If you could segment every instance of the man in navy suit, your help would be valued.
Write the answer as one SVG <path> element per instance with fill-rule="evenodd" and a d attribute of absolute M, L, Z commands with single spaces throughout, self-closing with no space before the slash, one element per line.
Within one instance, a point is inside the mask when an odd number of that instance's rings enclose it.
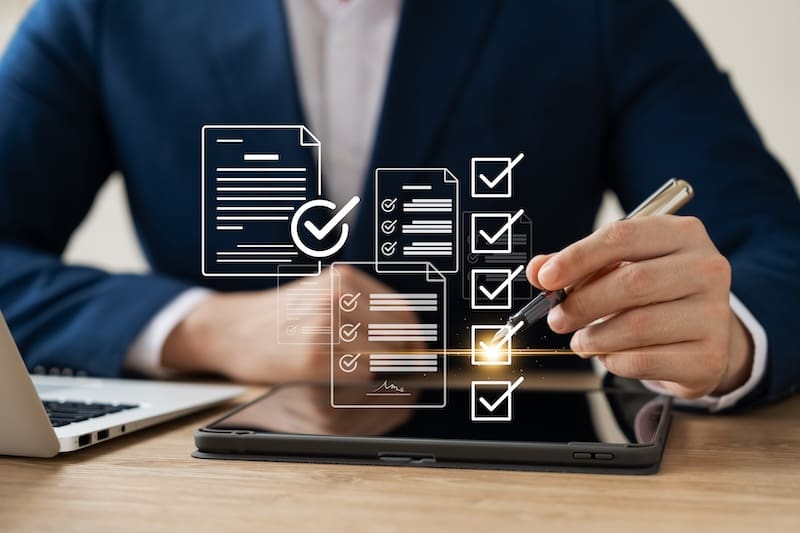
<path fill-rule="evenodd" d="M 465 177 L 471 155 L 527 154 L 516 171 L 514 202 L 535 218 L 537 254 L 528 265 L 528 278 L 535 286 L 558 290 L 610 264 L 622 266 L 576 291 L 548 317 L 553 332 L 572 333 L 571 348 L 587 358 L 597 353 L 609 370 L 716 410 L 782 397 L 800 385 L 800 363 L 793 334 L 800 326 L 800 207 L 796 193 L 779 164 L 768 154 L 733 91 L 684 20 L 666 0 L 524 1 L 278 0 L 127 2 L 100 0 L 40 0 L 26 17 L 0 62 L 0 304 L 30 368 L 113 376 L 130 369 L 157 376 L 179 371 L 212 371 L 240 381 L 277 382 L 328 374 L 327 348 L 276 344 L 277 315 L 274 282 L 265 279 L 211 280 L 200 275 L 200 132 L 203 124 L 307 124 L 324 142 L 323 181 L 337 205 L 350 194 L 372 200 L 370 173 L 377 167 L 446 167 Z M 136 230 L 153 272 L 145 275 L 124 275 L 64 264 L 58 258 L 109 173 L 123 172 Z M 616 223 L 591 234 L 594 217 L 604 191 L 611 188 L 628 210 L 671 176 L 686 177 L 695 186 L 696 198 L 683 214 Z M 343 259 L 371 259 L 373 219 L 369 209 L 359 209 Z M 343 282 L 354 291 L 379 289 L 381 282 L 354 268 Z M 464 211 L 477 208 L 464 198 Z"/>

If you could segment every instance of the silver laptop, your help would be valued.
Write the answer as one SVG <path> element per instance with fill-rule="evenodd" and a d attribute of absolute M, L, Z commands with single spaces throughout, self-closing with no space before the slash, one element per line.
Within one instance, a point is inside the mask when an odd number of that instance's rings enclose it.
<path fill-rule="evenodd" d="M 29 375 L 5 321 L 0 313 L 0 455 L 12 455 L 34 457 L 50 457 L 89 446 L 229 400 L 243 392 L 240 387 L 225 385 L 202 385 L 131 380 Z"/>

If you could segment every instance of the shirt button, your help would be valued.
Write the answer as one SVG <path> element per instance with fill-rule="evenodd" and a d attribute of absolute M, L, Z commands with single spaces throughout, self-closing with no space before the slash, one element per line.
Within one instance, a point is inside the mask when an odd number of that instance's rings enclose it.
<path fill-rule="evenodd" d="M 75 376 L 80 377 L 87 377 L 88 375 L 88 373 L 84 370 L 79 370 L 75 372 Z"/>
<path fill-rule="evenodd" d="M 49 370 L 49 374 L 52 375 L 59 375 L 60 373 L 60 369 L 57 367 L 51 367 Z"/>
<path fill-rule="evenodd" d="M 63 370 L 62 368 L 61 374 L 64 376 L 73 376 L 73 369 L 69 368 L 64 368 Z"/>
<path fill-rule="evenodd" d="M 40 365 L 36 365 L 33 369 L 33 373 L 38 375 L 42 375 L 46 373 L 46 369 L 44 366 Z"/>

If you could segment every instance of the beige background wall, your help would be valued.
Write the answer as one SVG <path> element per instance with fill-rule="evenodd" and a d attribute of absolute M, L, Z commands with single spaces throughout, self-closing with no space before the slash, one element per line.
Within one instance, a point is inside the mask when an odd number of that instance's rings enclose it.
<path fill-rule="evenodd" d="M 800 37 L 797 30 L 797 22 L 800 18 L 800 0 L 674 0 L 694 25 L 721 66 L 729 71 L 738 90 L 768 145 L 790 172 L 796 187 L 800 190 L 800 145 L 798 131 L 800 120 Z M 95 205 L 84 223 L 75 234 L 66 253 L 66 261 L 91 264 L 114 270 L 146 270 L 147 266 L 141 255 L 132 230 L 121 179 L 117 176 L 109 181 L 99 194 Z M 31 0 L 0 0 L 0 49 L 4 46 Z M 616 215 L 616 205 L 610 197 L 599 218 L 605 220 Z"/>

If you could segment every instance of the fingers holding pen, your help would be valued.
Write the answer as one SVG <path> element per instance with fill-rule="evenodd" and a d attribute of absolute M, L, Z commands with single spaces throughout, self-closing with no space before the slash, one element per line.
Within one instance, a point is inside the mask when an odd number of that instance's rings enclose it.
<path fill-rule="evenodd" d="M 696 264 L 691 254 L 680 254 L 675 256 L 664 257 L 633 263 L 627 263 L 598 278 L 579 286 L 573 290 L 565 301 L 551 310 L 548 316 L 548 322 L 552 330 L 558 333 L 567 333 L 583 327 L 601 318 L 630 309 L 684 298 L 703 291 L 707 284 L 705 279 L 692 271 L 692 267 Z"/>
<path fill-rule="evenodd" d="M 542 284 L 538 279 L 538 273 L 542 266 L 551 258 L 557 254 L 551 253 L 549 254 L 543 254 L 534 256 L 529 262 L 526 268 L 526 275 L 529 282 L 535 287 L 540 290 L 544 288 Z"/>
<path fill-rule="evenodd" d="M 529 263 L 528 274 L 530 280 L 549 290 L 557 290 L 572 285 L 597 272 L 612 265 L 626 261 L 635 262 L 669 255 L 691 246 L 697 239 L 699 233 L 706 234 L 701 222 L 693 217 L 682 217 L 666 215 L 657 217 L 645 217 L 614 222 L 599 229 L 590 235 L 568 246 L 556 254 L 552 254 L 543 261 L 540 255 Z"/>
<path fill-rule="evenodd" d="M 708 315 L 713 312 L 703 302 L 700 296 L 639 307 L 625 311 L 607 320 L 577 330 L 571 339 L 570 347 L 574 352 L 584 357 L 602 354 L 618 353 L 647 346 L 662 345 L 701 340 L 708 337 L 708 331 L 711 323 L 716 323 L 715 318 Z M 721 316 L 728 311 L 721 306 L 717 313 Z"/>

